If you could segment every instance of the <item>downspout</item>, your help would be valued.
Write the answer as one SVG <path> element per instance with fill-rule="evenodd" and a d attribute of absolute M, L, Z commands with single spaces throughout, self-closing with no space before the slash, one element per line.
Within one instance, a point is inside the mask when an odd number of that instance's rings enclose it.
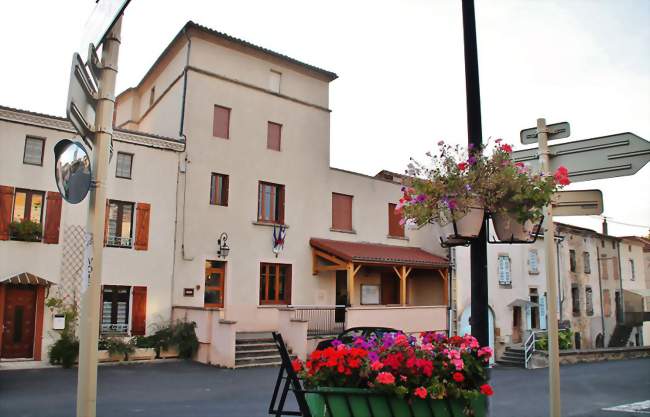
<path fill-rule="evenodd" d="M 188 70 L 190 61 L 191 39 L 187 32 L 187 26 L 183 30 L 188 42 L 186 61 L 184 72 L 183 91 L 181 113 L 180 130 L 179 135 L 185 138 L 185 149 L 187 149 L 187 138 L 184 132 L 184 124 L 187 92 Z M 189 176 L 189 166 L 190 162 L 187 156 L 186 152 L 184 162 L 185 174 L 183 184 L 183 204 L 182 211 L 183 209 L 182 218 L 182 243 L 181 248 L 183 260 L 190 261 L 194 259 L 193 257 L 187 257 L 185 251 L 185 246 L 186 238 L 185 240 L 186 220 L 186 202 L 187 184 Z"/>
<path fill-rule="evenodd" d="M 607 346 L 605 342 L 606 337 L 606 333 L 604 313 L 603 298 L 602 282 L 601 269 L 601 264 L 600 253 L 598 245 L 596 243 L 597 260 L 597 264 L 598 274 L 600 302 L 601 322 L 602 331 L 603 339 L 603 347 Z"/>
<path fill-rule="evenodd" d="M 559 320 L 562 321 L 563 319 L 563 313 L 564 293 L 565 295 L 564 289 L 561 284 L 560 251 L 560 244 L 564 239 L 564 237 L 559 235 L 555 237 L 556 247 L 556 252 L 557 264 L 556 262 L 559 296 L 558 294 L 559 302 Z M 555 302 L 555 300 L 552 301 Z"/>
<path fill-rule="evenodd" d="M 452 336 L 452 316 L 453 312 L 452 305 L 452 282 L 454 278 L 455 256 L 452 256 L 453 247 L 448 248 L 448 256 L 449 262 L 448 269 L 447 292 L 448 292 L 447 303 L 447 319 L 448 337 Z"/>
<path fill-rule="evenodd" d="M 619 317 L 617 317 L 617 324 L 623 324 L 625 323 L 625 310 L 623 284 L 622 268 L 622 264 L 620 248 L 620 239 L 617 242 L 617 252 L 618 260 L 617 258 L 618 268 L 619 283 L 620 295 L 619 299 L 620 301 L 620 323 L 619 322 Z M 627 340 L 626 343 L 627 346 Z"/>

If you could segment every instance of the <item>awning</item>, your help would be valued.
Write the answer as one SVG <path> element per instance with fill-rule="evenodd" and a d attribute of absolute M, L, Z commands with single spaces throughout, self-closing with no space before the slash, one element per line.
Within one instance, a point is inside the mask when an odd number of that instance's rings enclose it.
<path fill-rule="evenodd" d="M 335 257 L 345 262 L 349 262 L 367 265 L 370 264 L 388 266 L 405 266 L 419 268 L 447 268 L 449 264 L 448 260 L 444 258 L 430 253 L 416 247 L 389 245 L 374 243 L 341 241 L 317 238 L 310 238 L 310 244 L 313 248 Z"/>
<path fill-rule="evenodd" d="M 0 284 L 16 284 L 31 285 L 48 286 L 56 284 L 52 282 L 27 272 L 13 275 L 4 278 L 0 278 Z"/>
<path fill-rule="evenodd" d="M 509 306 L 507 307 L 537 307 L 538 303 L 533 302 L 529 300 L 521 299 L 517 299 L 507 305 Z"/>
<path fill-rule="evenodd" d="M 639 295 L 643 297 L 650 297 L 650 289 L 624 289 L 624 291 L 632 292 L 633 293 Z"/>

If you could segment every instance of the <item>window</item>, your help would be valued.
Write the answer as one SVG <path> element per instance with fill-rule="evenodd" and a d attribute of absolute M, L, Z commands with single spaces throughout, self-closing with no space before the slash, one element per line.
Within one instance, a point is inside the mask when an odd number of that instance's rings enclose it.
<path fill-rule="evenodd" d="M 284 193 L 285 187 L 281 185 L 263 182 L 259 182 L 258 201 L 258 221 L 272 223 L 284 224 Z"/>
<path fill-rule="evenodd" d="M 132 244 L 133 214 L 133 203 L 110 200 L 108 210 L 108 223 L 107 246 L 118 247 L 126 247 L 130 248 Z"/>
<path fill-rule="evenodd" d="M 353 196 L 336 193 L 332 193 L 332 229 L 344 231 L 352 231 L 352 204 Z"/>
<path fill-rule="evenodd" d="M 260 304 L 291 304 L 291 265 L 282 264 L 260 263 Z"/>
<path fill-rule="evenodd" d="M 620 266 L 619 261 L 617 257 L 612 257 L 612 272 L 613 278 L 614 280 L 618 280 L 620 276 L 620 269 L 619 271 Z"/>
<path fill-rule="evenodd" d="M 224 302 L 225 266 L 225 262 L 213 261 L 206 261 L 205 282 L 205 286 L 204 303 L 205 307 L 224 307 Z"/>
<path fill-rule="evenodd" d="M 583 264 L 584 262 L 583 269 L 585 274 L 590 274 L 591 270 L 590 265 L 590 254 L 587 252 L 583 252 Z"/>
<path fill-rule="evenodd" d="M 128 333 L 129 309 L 130 287 L 120 286 L 103 286 L 101 333 Z"/>
<path fill-rule="evenodd" d="M 282 74 L 281 73 L 277 71 L 272 70 L 270 71 L 269 82 L 269 89 L 273 92 L 278 93 L 280 92 L 281 80 Z"/>
<path fill-rule="evenodd" d="M 12 221 L 21 222 L 28 220 L 41 225 L 42 221 L 44 197 L 44 192 L 38 191 L 17 189 L 15 193 Z"/>
<path fill-rule="evenodd" d="M 580 307 L 579 290 L 578 286 L 574 284 L 571 289 L 572 301 L 572 311 L 574 316 L 579 316 L 580 314 Z"/>
<path fill-rule="evenodd" d="M 635 269 L 634 260 L 630 259 L 629 261 L 630 265 L 631 276 L 631 280 L 635 280 Z"/>
<path fill-rule="evenodd" d="M 282 125 L 272 122 L 268 122 L 267 133 L 267 148 L 272 150 L 281 151 L 281 135 Z"/>
<path fill-rule="evenodd" d="M 150 91 L 149 104 L 150 107 L 153 106 L 153 105 L 155 101 L 155 86 L 153 86 Z"/>
<path fill-rule="evenodd" d="M 499 285 L 511 285 L 511 278 L 510 259 L 508 255 L 498 255 L 498 269 Z"/>
<path fill-rule="evenodd" d="M 232 109 L 216 105 L 214 106 L 213 125 L 213 136 L 226 139 L 229 139 L 229 133 L 230 113 Z"/>
<path fill-rule="evenodd" d="M 228 199 L 229 177 L 228 175 L 213 173 L 211 178 L 210 199 L 210 204 L 215 205 L 228 206 Z"/>
<path fill-rule="evenodd" d="M 532 249 L 528 251 L 528 258 L 529 274 L 539 274 L 538 263 L 538 253 L 536 249 Z"/>
<path fill-rule="evenodd" d="M 576 255 L 575 250 L 571 249 L 569 252 L 570 260 L 570 271 L 572 272 L 576 272 Z"/>
<path fill-rule="evenodd" d="M 593 292 L 591 287 L 587 286 L 585 290 L 585 294 L 586 302 L 585 300 L 586 306 L 586 312 L 588 316 L 592 316 L 594 315 L 593 304 Z"/>
<path fill-rule="evenodd" d="M 608 259 L 604 256 L 606 255 L 601 255 L 600 263 L 601 265 L 601 275 L 603 280 L 608 280 L 609 276 Z"/>
<path fill-rule="evenodd" d="M 133 154 L 121 152 L 118 152 L 116 162 L 116 177 L 120 178 L 131 179 L 132 168 Z"/>
<path fill-rule="evenodd" d="M 27 136 L 25 140 L 24 152 L 23 163 L 26 164 L 42 166 L 43 162 L 43 156 L 45 139 L 41 138 Z"/>
<path fill-rule="evenodd" d="M 603 291 L 603 302 L 604 306 L 603 307 L 604 313 L 606 317 L 610 317 L 611 315 L 611 297 L 610 290 L 606 289 L 604 290 Z"/>
<path fill-rule="evenodd" d="M 404 225 L 399 223 L 402 219 L 400 215 L 395 212 L 396 204 L 392 203 L 388 203 L 388 223 L 389 221 L 388 235 L 392 237 L 404 237 L 405 235 L 404 229 Z"/>

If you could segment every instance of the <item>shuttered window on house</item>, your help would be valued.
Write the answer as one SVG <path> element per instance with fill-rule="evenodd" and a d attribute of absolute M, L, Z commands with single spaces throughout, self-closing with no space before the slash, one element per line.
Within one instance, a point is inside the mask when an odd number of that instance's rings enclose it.
<path fill-rule="evenodd" d="M 45 224 L 43 230 L 43 242 L 47 244 L 59 244 L 60 226 L 62 207 L 62 198 L 60 193 L 51 191 L 46 193 L 46 205 Z"/>
<path fill-rule="evenodd" d="M 538 253 L 536 249 L 532 249 L 528 251 L 528 259 L 529 273 L 532 274 L 538 274 L 539 272 L 538 265 L 539 267 L 538 257 Z"/>
<path fill-rule="evenodd" d="M 23 163 L 25 164 L 43 166 L 43 158 L 45 139 L 43 138 L 33 137 L 27 136 L 25 140 Z"/>
<path fill-rule="evenodd" d="M 572 272 L 576 272 L 576 254 L 575 250 L 572 249 L 570 250 L 569 251 L 570 271 Z"/>
<path fill-rule="evenodd" d="M 281 73 L 277 71 L 272 70 L 270 71 L 269 82 L 269 88 L 272 92 L 279 93 L 280 93 L 281 83 L 282 74 Z"/>
<path fill-rule="evenodd" d="M 131 334 L 133 336 L 140 335 L 144 335 L 146 331 L 147 291 L 147 287 L 143 286 L 134 286 L 132 289 L 132 301 Z"/>
<path fill-rule="evenodd" d="M 229 129 L 231 108 L 214 105 L 213 124 L 213 136 L 226 139 L 229 139 Z"/>
<path fill-rule="evenodd" d="M 332 230 L 353 231 L 352 224 L 352 212 L 353 196 L 337 193 L 332 193 Z"/>
<path fill-rule="evenodd" d="M 134 246 L 135 250 L 148 250 L 149 231 L 149 227 L 151 211 L 151 205 L 147 203 L 139 202 L 136 206 L 135 242 Z"/>
<path fill-rule="evenodd" d="M 585 289 L 585 295 L 586 313 L 589 317 L 594 315 L 593 302 L 593 291 L 591 287 L 587 286 Z"/>
<path fill-rule="evenodd" d="M 129 311 L 130 287 L 124 286 L 117 286 L 107 285 L 103 287 L 102 296 L 101 329 L 101 333 L 128 333 Z"/>
<path fill-rule="evenodd" d="M 606 289 L 604 290 L 603 291 L 603 301 L 604 307 L 603 305 L 604 314 L 607 318 L 611 316 L 611 295 L 610 290 Z"/>
<path fill-rule="evenodd" d="M 583 262 L 584 264 L 583 269 L 585 274 L 589 274 L 591 273 L 590 260 L 590 256 L 589 252 L 585 252 L 587 251 L 583 252 Z"/>
<path fill-rule="evenodd" d="M 512 281 L 511 280 L 511 272 L 510 259 L 508 255 L 498 255 L 498 269 L 499 285 L 511 285 Z"/>
<path fill-rule="evenodd" d="M 392 237 L 404 237 L 405 235 L 404 229 L 404 225 L 399 222 L 403 219 L 399 214 L 395 212 L 396 204 L 392 203 L 388 203 L 388 218 L 389 226 L 388 235 Z"/>
<path fill-rule="evenodd" d="M 228 204 L 228 199 L 229 177 L 228 175 L 212 173 L 211 179 L 210 198 L 210 204 L 214 205 L 227 206 Z"/>
<path fill-rule="evenodd" d="M 580 314 L 580 294 L 579 287 L 575 284 L 573 284 L 571 289 L 572 301 L 572 311 L 574 316 L 579 316 Z"/>
<path fill-rule="evenodd" d="M 267 127 L 267 148 L 272 150 L 281 151 L 281 139 L 282 125 L 277 123 L 271 122 L 269 120 Z"/>
<path fill-rule="evenodd" d="M 132 237 L 133 215 L 134 203 L 128 202 L 110 200 L 107 209 L 107 246 L 130 248 L 132 245 Z"/>
<path fill-rule="evenodd" d="M 285 204 L 285 187 L 282 185 L 264 182 L 259 182 L 258 195 L 258 221 L 261 222 L 283 224 L 285 220 L 284 216 Z"/>
<path fill-rule="evenodd" d="M 286 264 L 264 263 L 260 263 L 260 292 L 259 296 L 260 304 L 291 304 L 291 265 Z"/>
<path fill-rule="evenodd" d="M 116 159 L 116 177 L 121 178 L 127 179 L 131 179 L 132 174 L 132 170 L 133 154 L 121 152 L 118 152 Z"/>
<path fill-rule="evenodd" d="M 12 210 L 14 194 L 14 188 L 10 186 L 0 185 L 0 240 L 10 240 L 10 224 L 12 220 Z"/>

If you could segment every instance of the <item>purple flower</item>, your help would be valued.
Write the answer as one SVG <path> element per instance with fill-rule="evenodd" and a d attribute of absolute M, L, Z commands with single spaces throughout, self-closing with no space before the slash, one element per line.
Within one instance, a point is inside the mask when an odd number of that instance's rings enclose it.
<path fill-rule="evenodd" d="M 416 199 L 416 203 L 420 203 L 424 202 L 427 198 L 426 194 L 422 194 L 424 193 L 417 195 Z"/>
<path fill-rule="evenodd" d="M 470 165 L 472 165 L 476 164 L 477 161 L 475 157 L 474 156 L 470 156 L 467 161 Z"/>
<path fill-rule="evenodd" d="M 338 339 L 334 339 L 336 340 L 333 340 L 331 344 L 332 346 L 332 347 L 336 348 L 344 343 Z"/>
<path fill-rule="evenodd" d="M 468 144 L 468 149 L 470 149 L 470 150 L 474 148 L 476 146 L 472 143 Z"/>
<path fill-rule="evenodd" d="M 454 199 L 450 199 L 447 204 L 449 208 L 450 209 L 452 210 L 456 208 L 457 207 L 457 203 Z"/>
<path fill-rule="evenodd" d="M 379 356 L 377 352 L 373 351 L 372 351 L 368 353 L 368 358 L 371 362 L 375 362 L 379 360 Z"/>
<path fill-rule="evenodd" d="M 438 146 L 443 146 L 444 144 L 444 142 L 445 141 L 441 140 L 438 142 Z"/>
<path fill-rule="evenodd" d="M 468 183 L 467 185 L 466 183 L 465 188 L 467 191 L 471 191 L 472 189 L 472 188 Z"/>

